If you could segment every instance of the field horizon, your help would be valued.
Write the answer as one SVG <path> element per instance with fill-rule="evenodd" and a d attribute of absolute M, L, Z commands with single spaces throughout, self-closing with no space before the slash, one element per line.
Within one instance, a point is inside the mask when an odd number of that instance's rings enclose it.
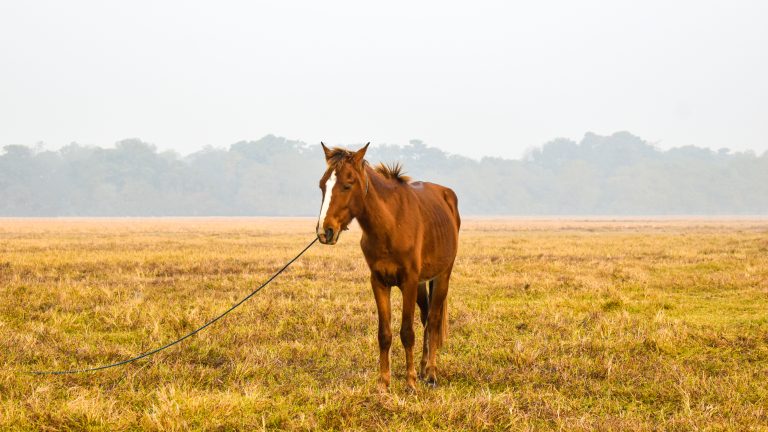
<path fill-rule="evenodd" d="M 177 346 L 127 366 L 94 373 L 63 376 L 29 376 L 24 371 L 94 366 L 128 358 L 177 338 L 220 313 L 255 288 L 314 238 L 315 217 L 0 218 L 0 430 L 240 430 L 244 429 L 337 430 L 542 430 L 693 430 L 704 429 L 767 430 L 768 419 L 768 243 L 768 217 L 575 216 L 563 217 L 466 217 L 463 221 L 458 255 L 449 295 L 450 334 L 438 360 L 438 387 L 432 390 L 422 383 L 413 395 L 405 390 L 403 348 L 396 336 L 392 346 L 392 391 L 377 393 L 376 313 L 356 224 L 332 247 L 317 244 L 269 286 L 223 320 Z M 393 334 L 399 330 L 401 293 L 393 289 Z M 417 348 L 422 335 L 417 322 Z"/>

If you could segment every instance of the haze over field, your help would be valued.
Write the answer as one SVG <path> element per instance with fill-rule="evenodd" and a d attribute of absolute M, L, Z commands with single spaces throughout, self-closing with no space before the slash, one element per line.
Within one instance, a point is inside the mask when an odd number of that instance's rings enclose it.
<path fill-rule="evenodd" d="M 709 215 L 768 214 L 768 151 L 759 156 L 751 152 L 714 151 L 691 146 L 662 151 L 626 131 L 607 136 L 588 133 L 579 142 L 560 138 L 532 151 L 520 160 L 489 158 L 478 160 L 449 154 L 414 139 L 408 146 L 371 145 L 367 158 L 371 163 L 401 161 L 411 177 L 445 184 L 457 191 L 463 215 Z M 97 148 L 73 144 L 56 151 L 39 151 L 23 146 L 6 146 L 0 157 L 0 216 L 167 216 L 316 215 L 320 205 L 318 182 L 326 166 L 320 146 L 268 135 L 256 141 L 237 142 L 227 149 L 207 148 L 184 156 L 171 152 L 159 152 L 153 145 L 134 139 L 121 141 L 113 148 Z"/>

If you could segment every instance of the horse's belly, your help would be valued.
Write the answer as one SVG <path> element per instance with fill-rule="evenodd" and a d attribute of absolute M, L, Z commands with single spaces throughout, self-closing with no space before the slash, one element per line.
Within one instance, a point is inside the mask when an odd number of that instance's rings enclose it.
<path fill-rule="evenodd" d="M 452 232 L 446 232 L 425 240 L 422 250 L 420 279 L 426 280 L 434 277 L 446 271 L 452 266 L 456 256 L 458 240 L 457 235 Z"/>

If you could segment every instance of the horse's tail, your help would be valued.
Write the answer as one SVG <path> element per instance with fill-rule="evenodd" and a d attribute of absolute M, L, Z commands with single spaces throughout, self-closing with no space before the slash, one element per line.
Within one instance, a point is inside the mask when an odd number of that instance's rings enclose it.
<path fill-rule="evenodd" d="M 440 317 L 440 327 L 439 338 L 437 342 L 438 348 L 442 347 L 443 343 L 447 340 L 448 336 L 448 299 L 446 294 L 446 297 L 443 301 Z"/>
<path fill-rule="evenodd" d="M 429 321 L 436 320 L 438 321 L 439 330 L 436 339 L 437 347 L 441 348 L 448 335 L 448 321 L 447 308 L 448 302 L 447 293 L 444 298 L 442 306 L 439 312 L 434 310 L 437 314 L 433 319 L 432 312 L 430 312 Z M 425 293 L 431 301 L 433 293 L 435 280 L 425 282 L 427 283 L 423 285 L 419 284 L 419 288 L 424 287 Z"/>

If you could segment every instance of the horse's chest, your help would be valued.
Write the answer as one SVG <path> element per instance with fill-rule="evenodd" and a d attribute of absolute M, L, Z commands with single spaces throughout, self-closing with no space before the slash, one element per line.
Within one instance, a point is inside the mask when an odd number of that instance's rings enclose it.
<path fill-rule="evenodd" d="M 393 285 L 397 285 L 399 281 L 402 267 L 395 261 L 388 259 L 380 259 L 373 262 L 371 266 L 371 270 L 379 279 L 388 284 Z"/>
<path fill-rule="evenodd" d="M 399 284 L 407 273 L 407 269 L 412 269 L 416 268 L 414 255 L 412 250 L 402 250 L 384 242 L 371 242 L 364 236 L 361 243 L 363 252 L 372 274 L 387 285 L 394 286 Z"/>

